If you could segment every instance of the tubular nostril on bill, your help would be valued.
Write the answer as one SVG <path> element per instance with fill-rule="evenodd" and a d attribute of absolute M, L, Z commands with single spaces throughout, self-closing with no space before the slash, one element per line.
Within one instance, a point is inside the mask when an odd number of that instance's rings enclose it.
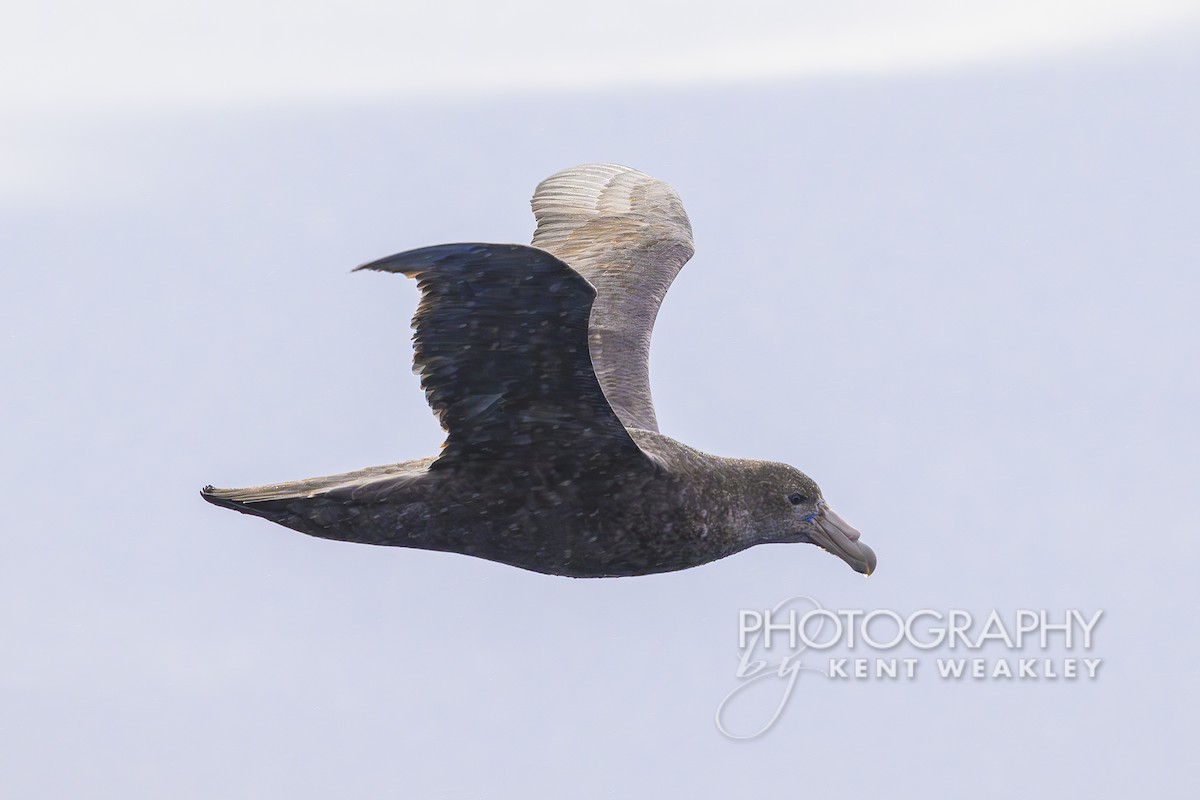
<path fill-rule="evenodd" d="M 846 521 L 830 508 L 827 505 L 824 509 L 824 515 L 826 519 L 842 533 L 845 537 L 851 541 L 858 541 L 861 535 L 860 531 Z"/>

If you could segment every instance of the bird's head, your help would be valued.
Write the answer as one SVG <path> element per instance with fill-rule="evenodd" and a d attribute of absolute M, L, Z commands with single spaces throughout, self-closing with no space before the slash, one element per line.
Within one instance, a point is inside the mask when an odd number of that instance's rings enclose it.
<path fill-rule="evenodd" d="M 829 508 L 816 482 L 790 465 L 767 462 L 749 462 L 744 469 L 743 504 L 747 511 L 755 543 L 796 542 L 815 544 L 842 559 L 859 573 L 869 575 L 875 570 L 877 559 L 870 547 L 860 541 L 860 532 Z"/>

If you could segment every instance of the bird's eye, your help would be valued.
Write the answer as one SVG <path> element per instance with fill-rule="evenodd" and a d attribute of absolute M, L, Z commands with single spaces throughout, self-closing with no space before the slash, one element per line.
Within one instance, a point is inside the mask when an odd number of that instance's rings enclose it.
<path fill-rule="evenodd" d="M 804 495 L 798 492 L 788 495 L 788 500 L 794 505 L 799 505 L 803 503 L 807 502 L 808 498 Z"/>

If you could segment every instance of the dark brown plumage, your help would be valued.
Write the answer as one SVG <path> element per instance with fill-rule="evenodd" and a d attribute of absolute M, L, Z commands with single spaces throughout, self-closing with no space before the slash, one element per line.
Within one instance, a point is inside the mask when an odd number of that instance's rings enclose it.
<path fill-rule="evenodd" d="M 648 386 L 648 349 L 655 315 L 670 283 L 692 252 L 690 224 L 671 187 L 634 170 L 613 165 L 588 165 L 561 172 L 541 183 L 532 203 L 539 223 L 533 246 L 455 243 L 409 251 L 359 267 L 416 277 L 423 296 L 413 320 L 416 364 L 428 401 L 448 434 L 440 456 L 340 475 L 244 489 L 204 489 L 205 500 L 322 538 L 462 553 L 545 573 L 583 577 L 634 575 L 689 568 L 767 542 L 815 542 L 869 575 L 876 558 L 854 530 L 829 509 L 812 479 L 785 464 L 713 457 L 659 434 Z"/>

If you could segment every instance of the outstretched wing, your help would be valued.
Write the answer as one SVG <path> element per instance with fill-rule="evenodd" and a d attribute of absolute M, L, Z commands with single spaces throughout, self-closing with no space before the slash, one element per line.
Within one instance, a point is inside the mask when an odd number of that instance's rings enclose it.
<path fill-rule="evenodd" d="M 669 185 L 631 168 L 606 163 L 579 166 L 554 174 L 539 185 L 531 201 L 537 224 L 533 244 L 560 258 L 595 286 L 597 295 L 591 311 L 589 345 L 595 372 L 612 408 L 627 427 L 658 431 L 649 385 L 649 350 L 653 325 L 661 303 L 675 276 L 694 252 L 690 223 L 677 194 Z"/>
<path fill-rule="evenodd" d="M 429 403 L 447 432 L 447 442 L 433 469 L 500 460 L 533 463 L 571 473 L 651 465 L 606 401 L 588 354 L 587 325 L 595 291 L 578 273 L 546 251 L 522 245 L 467 243 L 427 247 L 398 254 L 357 268 L 403 273 L 417 279 L 423 295 L 413 318 L 415 352 L 414 369 L 419 375 Z"/>

